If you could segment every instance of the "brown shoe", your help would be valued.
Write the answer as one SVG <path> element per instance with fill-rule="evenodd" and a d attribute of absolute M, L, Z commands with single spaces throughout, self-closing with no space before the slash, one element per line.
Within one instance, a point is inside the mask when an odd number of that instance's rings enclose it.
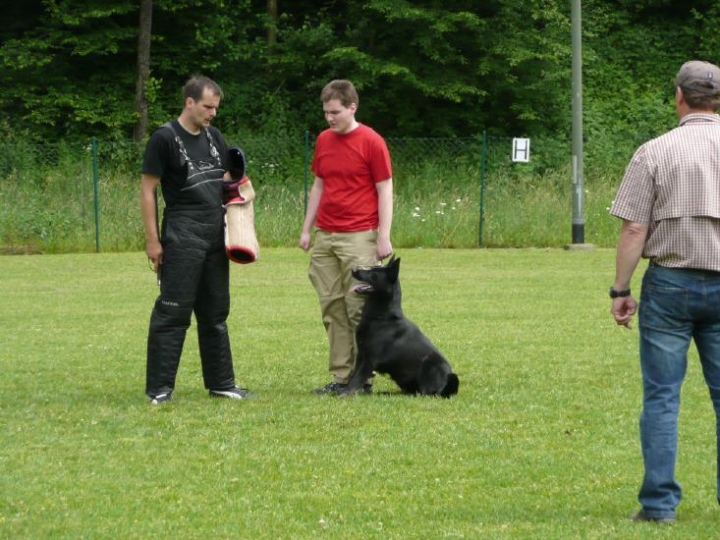
<path fill-rule="evenodd" d="M 632 515 L 630 519 L 637 522 L 650 522 L 666 524 L 674 524 L 677 520 L 673 517 L 650 517 L 646 515 L 642 509 L 641 510 Z"/>

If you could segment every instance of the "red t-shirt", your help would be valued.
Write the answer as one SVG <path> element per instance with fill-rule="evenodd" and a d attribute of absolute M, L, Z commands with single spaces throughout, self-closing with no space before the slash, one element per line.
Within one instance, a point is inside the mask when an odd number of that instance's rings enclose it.
<path fill-rule="evenodd" d="M 332 232 L 354 232 L 378 228 L 378 202 L 376 183 L 392 178 L 391 160 L 387 146 L 383 138 L 370 127 L 361 124 L 348 134 L 339 134 L 329 129 L 325 130 L 318 136 L 312 167 L 313 174 L 323 180 L 323 189 L 316 220 L 316 227 Z"/>

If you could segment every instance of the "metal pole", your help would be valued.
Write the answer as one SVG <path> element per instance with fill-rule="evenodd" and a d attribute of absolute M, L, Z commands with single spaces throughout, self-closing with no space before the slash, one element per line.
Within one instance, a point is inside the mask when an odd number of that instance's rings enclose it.
<path fill-rule="evenodd" d="M 480 172 L 481 180 L 479 210 L 479 232 L 478 245 L 481 249 L 484 245 L 484 217 L 485 195 L 486 164 L 487 162 L 487 133 L 484 129 L 482 140 L 481 160 L 480 165 Z"/>
<path fill-rule="evenodd" d="M 583 166 L 583 129 L 582 118 L 583 114 L 582 97 L 582 59 L 581 48 L 582 44 L 581 33 L 581 0 L 572 0 L 571 18 L 572 22 L 572 157 L 573 179 L 573 206 L 572 229 L 572 244 L 584 243 L 584 231 L 585 221 L 583 215 L 584 189 Z"/>
<path fill-rule="evenodd" d="M 98 152 L 98 144 L 97 139 L 93 137 L 91 146 L 92 150 L 93 183 L 94 185 L 94 206 L 95 228 L 95 244 L 96 252 L 100 252 L 100 234 L 99 211 L 99 175 Z"/>

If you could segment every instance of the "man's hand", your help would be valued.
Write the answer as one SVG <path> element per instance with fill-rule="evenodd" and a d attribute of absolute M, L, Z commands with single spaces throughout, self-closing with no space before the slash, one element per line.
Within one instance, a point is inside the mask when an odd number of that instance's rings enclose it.
<path fill-rule="evenodd" d="M 239 180 L 223 180 L 222 185 L 223 190 L 222 195 L 223 204 L 227 205 L 226 204 L 230 201 L 238 197 L 239 197 L 239 188 L 241 181 Z"/>
<path fill-rule="evenodd" d="M 302 249 L 307 252 L 310 248 L 312 244 L 312 240 L 311 235 L 309 232 L 302 232 L 300 238 L 299 243 L 299 247 Z"/>
<path fill-rule="evenodd" d="M 377 260 L 382 261 L 393 253 L 393 249 L 389 237 L 379 236 L 377 242 Z"/>
<path fill-rule="evenodd" d="M 612 300 L 611 313 L 618 325 L 624 326 L 628 329 L 631 329 L 631 320 L 634 314 L 636 313 L 638 304 L 631 295 L 626 297 L 619 297 Z"/>
<path fill-rule="evenodd" d="M 157 273 L 159 267 L 162 263 L 163 259 L 163 249 L 162 245 L 158 239 L 154 241 L 147 241 L 145 251 L 148 258 L 151 262 L 153 266 L 153 271 Z"/>

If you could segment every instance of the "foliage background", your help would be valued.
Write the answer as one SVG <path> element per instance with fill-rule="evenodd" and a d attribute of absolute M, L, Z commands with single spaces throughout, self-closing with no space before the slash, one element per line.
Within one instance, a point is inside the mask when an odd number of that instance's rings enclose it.
<path fill-rule="evenodd" d="M 570 127 L 570 2 L 551 0 L 477 2 L 473 0 L 322 0 L 154 0 L 149 81 L 144 92 L 149 104 L 150 125 L 158 125 L 177 113 L 181 104 L 179 89 L 190 74 L 200 72 L 217 79 L 227 94 L 216 124 L 228 135 L 286 134 L 308 129 L 315 134 L 324 126 L 318 103 L 319 90 L 330 78 L 351 78 L 361 91 L 359 117 L 389 137 L 421 137 L 476 136 L 484 130 L 503 136 L 553 136 L 567 141 Z M 133 100 L 137 76 L 138 2 L 127 0 L 28 0 L 23 3 L 3 1 L 5 22 L 0 30 L 0 77 L 3 81 L 0 110 L 8 128 L 2 137 L 23 136 L 42 140 L 92 137 L 123 139 L 131 137 L 136 119 Z M 693 58 L 717 60 L 719 6 L 713 1 L 632 0 L 587 0 L 582 3 L 585 119 L 588 143 L 610 150 L 631 137 L 652 135 L 672 124 L 672 80 L 681 62 Z M 268 15 L 269 4 L 276 4 L 278 15 Z"/>

